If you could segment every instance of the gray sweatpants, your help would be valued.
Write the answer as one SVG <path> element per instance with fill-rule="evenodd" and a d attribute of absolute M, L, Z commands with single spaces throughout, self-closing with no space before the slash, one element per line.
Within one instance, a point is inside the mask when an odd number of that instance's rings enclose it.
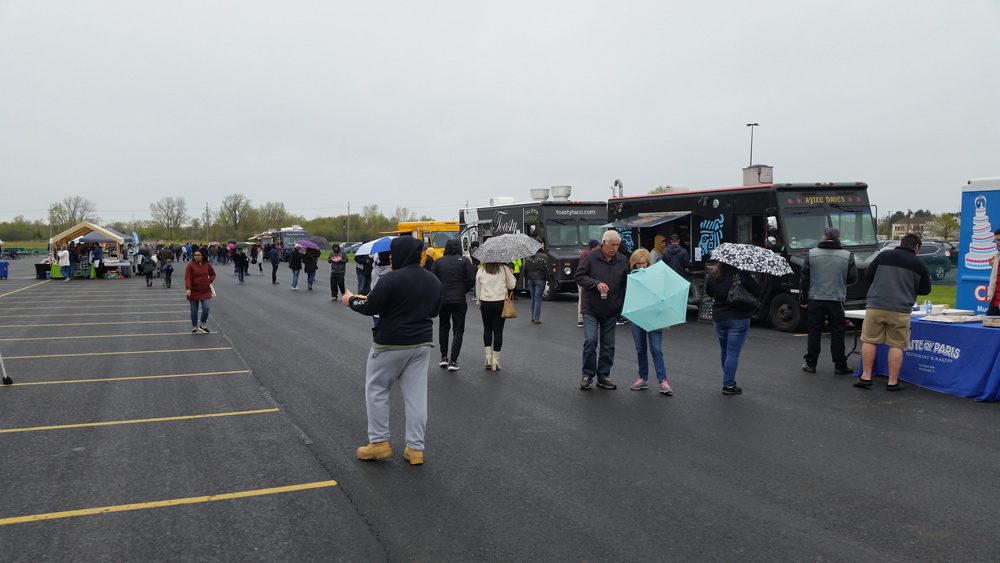
<path fill-rule="evenodd" d="M 389 396 L 393 385 L 398 380 L 405 404 L 405 431 L 406 445 L 413 450 L 423 450 L 427 416 L 427 379 L 432 347 L 421 346 L 413 349 L 382 351 L 370 349 L 366 369 L 366 397 L 369 443 L 388 441 L 390 436 L 389 422 L 390 418 Z"/>

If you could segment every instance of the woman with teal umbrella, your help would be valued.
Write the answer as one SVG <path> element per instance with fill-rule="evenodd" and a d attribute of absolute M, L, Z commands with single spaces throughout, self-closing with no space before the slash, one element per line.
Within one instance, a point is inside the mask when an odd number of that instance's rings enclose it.
<path fill-rule="evenodd" d="M 639 376 L 630 388 L 635 391 L 648 389 L 648 356 L 651 356 L 658 383 L 657 387 L 661 394 L 670 396 L 674 393 L 667 380 L 662 351 L 662 330 L 645 331 L 639 324 L 633 322 L 631 326 L 632 334 L 636 350 L 639 369 Z M 647 268 L 651 265 L 652 259 L 648 250 L 641 248 L 632 253 L 629 262 L 631 272 Z"/>

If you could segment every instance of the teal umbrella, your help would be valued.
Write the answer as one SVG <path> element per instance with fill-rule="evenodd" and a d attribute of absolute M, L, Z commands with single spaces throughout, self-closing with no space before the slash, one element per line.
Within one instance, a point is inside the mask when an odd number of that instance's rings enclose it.
<path fill-rule="evenodd" d="M 648 332 L 686 322 L 687 305 L 690 283 L 661 260 L 648 268 L 637 270 L 629 274 L 624 302 L 623 316 Z"/>

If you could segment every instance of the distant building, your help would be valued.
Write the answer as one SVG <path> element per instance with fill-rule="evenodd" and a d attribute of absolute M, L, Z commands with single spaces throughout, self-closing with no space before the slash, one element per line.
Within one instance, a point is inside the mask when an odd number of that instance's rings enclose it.
<path fill-rule="evenodd" d="M 909 232 L 913 232 L 917 234 L 923 235 L 925 228 L 929 226 L 931 220 L 923 219 L 911 219 L 908 221 L 903 221 L 891 224 L 891 239 L 900 239 Z"/>

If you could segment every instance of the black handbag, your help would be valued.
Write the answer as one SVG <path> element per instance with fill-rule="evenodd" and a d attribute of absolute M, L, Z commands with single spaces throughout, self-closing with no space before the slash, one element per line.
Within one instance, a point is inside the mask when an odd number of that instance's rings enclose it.
<path fill-rule="evenodd" d="M 749 291 L 741 285 L 741 275 L 737 272 L 733 278 L 732 284 L 727 296 L 727 303 L 749 309 L 756 310 L 760 308 L 761 302 Z"/>

